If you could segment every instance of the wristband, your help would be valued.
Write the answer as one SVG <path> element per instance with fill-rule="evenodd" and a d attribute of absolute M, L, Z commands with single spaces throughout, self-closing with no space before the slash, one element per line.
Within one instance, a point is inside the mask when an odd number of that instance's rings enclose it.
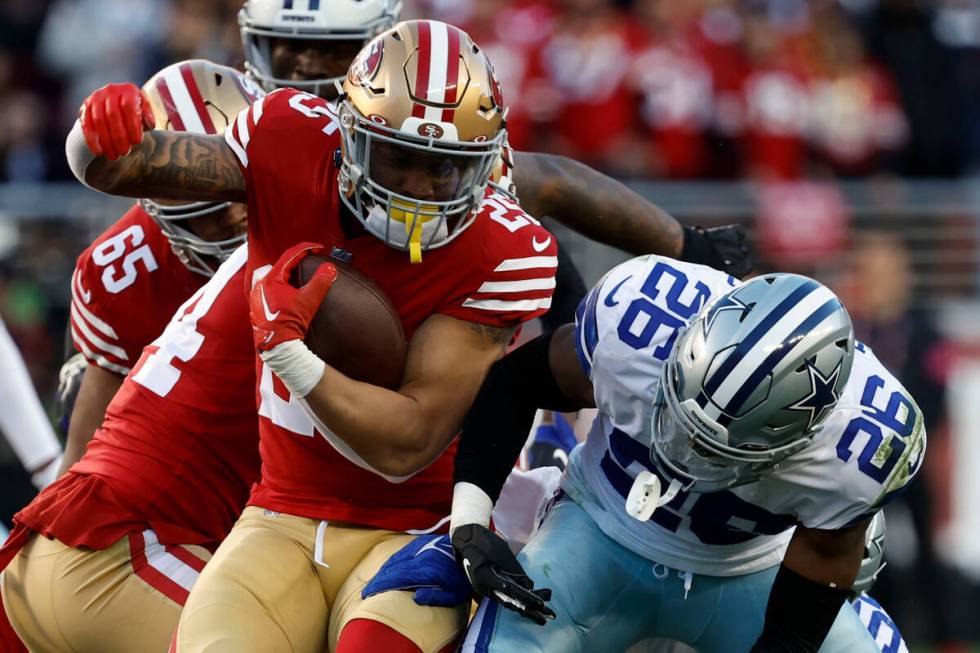
<path fill-rule="evenodd" d="M 66 140 L 65 148 L 66 156 L 71 170 L 78 180 L 86 186 L 92 188 L 85 180 L 85 173 L 90 163 L 94 160 L 95 156 L 88 147 L 83 132 L 80 120 L 76 120 Z"/>
<path fill-rule="evenodd" d="M 302 340 L 289 340 L 267 351 L 260 352 L 260 356 L 265 364 L 276 374 L 291 393 L 298 397 L 306 397 L 312 390 L 323 376 L 326 364 L 308 348 Z"/>
<path fill-rule="evenodd" d="M 469 524 L 476 524 L 489 529 L 493 503 L 489 496 L 479 486 L 466 482 L 457 482 L 454 487 L 450 525 L 450 537 L 457 527 Z"/>

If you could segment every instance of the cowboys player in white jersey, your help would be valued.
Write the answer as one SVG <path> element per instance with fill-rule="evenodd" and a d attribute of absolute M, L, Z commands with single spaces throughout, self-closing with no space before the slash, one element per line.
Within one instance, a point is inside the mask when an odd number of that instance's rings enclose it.
<path fill-rule="evenodd" d="M 582 302 L 575 322 L 520 348 L 495 366 L 465 424 L 458 457 L 452 528 L 454 546 L 474 587 L 485 599 L 467 637 L 464 651 L 620 651 L 651 636 L 675 639 L 704 652 L 825 651 L 878 652 L 874 640 L 846 601 L 861 562 L 869 519 L 909 483 L 920 466 L 926 443 L 920 412 L 896 379 L 854 338 L 848 315 L 835 295 L 817 282 L 797 275 L 769 274 L 742 284 L 720 271 L 650 255 L 626 262 L 608 273 Z M 517 560 L 488 529 L 490 509 L 538 406 L 563 410 L 592 405 L 600 410 L 587 441 L 573 452 L 555 504 Z"/>

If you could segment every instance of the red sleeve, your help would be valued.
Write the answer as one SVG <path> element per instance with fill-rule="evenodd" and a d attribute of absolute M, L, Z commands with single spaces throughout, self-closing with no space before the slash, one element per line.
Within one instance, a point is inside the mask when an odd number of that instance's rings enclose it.
<path fill-rule="evenodd" d="M 557 243 L 552 235 L 514 201 L 499 193 L 489 193 L 482 204 L 475 224 L 471 228 L 476 232 L 468 235 L 467 242 L 476 244 L 466 248 L 467 264 L 458 268 L 467 270 L 459 290 L 440 312 L 460 319 L 504 328 L 516 326 L 542 315 L 551 307 L 557 264 Z"/>
<path fill-rule="evenodd" d="M 257 150 L 265 150 L 270 147 L 288 157 L 293 145 L 301 144 L 308 136 L 308 129 L 297 129 L 314 123 L 308 123 L 309 118 L 318 121 L 315 126 L 329 137 L 338 131 L 337 112 L 326 100 L 304 92 L 283 88 L 268 94 L 242 110 L 226 129 L 224 135 L 225 140 L 236 156 L 248 183 L 255 172 L 250 166 Z M 270 157 L 263 156 L 263 163 Z"/>

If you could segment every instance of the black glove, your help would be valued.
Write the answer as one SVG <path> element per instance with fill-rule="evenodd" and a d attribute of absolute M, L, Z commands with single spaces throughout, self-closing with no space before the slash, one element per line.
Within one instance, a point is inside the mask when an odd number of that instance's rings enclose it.
<path fill-rule="evenodd" d="M 548 619 L 555 619 L 555 614 L 545 603 L 551 599 L 551 589 L 533 589 L 533 581 L 528 577 L 505 541 L 485 527 L 475 524 L 466 524 L 455 529 L 452 536 L 452 545 L 471 585 L 478 594 L 491 599 L 540 625 L 544 625 Z"/>
<path fill-rule="evenodd" d="M 683 226 L 684 238 L 680 259 L 684 261 L 708 265 L 738 278 L 743 277 L 753 269 L 752 257 L 746 242 L 746 233 L 740 225 L 726 225 L 721 227 L 709 228 Z"/>

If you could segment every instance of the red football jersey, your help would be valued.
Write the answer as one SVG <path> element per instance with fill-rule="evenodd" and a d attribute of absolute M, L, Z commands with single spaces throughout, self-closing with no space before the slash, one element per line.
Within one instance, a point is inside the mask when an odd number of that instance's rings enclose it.
<path fill-rule="evenodd" d="M 381 240 L 363 231 L 351 215 L 345 224 L 337 186 L 337 153 L 340 142 L 335 110 L 316 96 L 292 90 L 279 90 L 243 111 L 226 132 L 226 140 L 239 157 L 248 190 L 249 268 L 251 273 L 274 263 L 282 252 L 299 241 L 318 242 L 377 283 L 397 308 L 408 338 L 427 317 L 438 314 L 500 327 L 515 325 L 544 313 L 550 305 L 558 249 L 552 236 L 508 198 L 488 191 L 474 223 L 447 246 L 424 252 L 422 264 L 410 264 L 408 253 L 388 247 Z M 316 424 L 303 403 L 291 396 L 258 359 L 260 447 L 263 477 L 252 493 L 250 504 L 289 514 L 402 530 L 432 527 L 449 513 L 453 447 L 429 467 L 408 479 L 390 479 L 373 470 L 325 426 Z"/>
<path fill-rule="evenodd" d="M 143 348 L 161 333 L 175 311 L 189 296 L 206 282 L 208 278 L 190 271 L 178 258 L 160 228 L 137 203 L 94 241 L 78 258 L 72 280 L 71 331 L 74 343 L 90 363 L 125 376 L 139 358 Z"/>
<path fill-rule="evenodd" d="M 183 303 L 159 337 L 143 350 L 142 356 L 109 405 L 104 422 L 79 462 L 14 517 L 17 523 L 73 546 L 105 548 L 130 531 L 153 528 L 162 544 L 199 544 L 214 548 L 224 538 L 238 516 L 259 473 L 258 432 L 254 399 L 254 350 L 248 313 L 245 277 L 246 250 L 243 245 L 219 269 L 212 279 Z"/>

